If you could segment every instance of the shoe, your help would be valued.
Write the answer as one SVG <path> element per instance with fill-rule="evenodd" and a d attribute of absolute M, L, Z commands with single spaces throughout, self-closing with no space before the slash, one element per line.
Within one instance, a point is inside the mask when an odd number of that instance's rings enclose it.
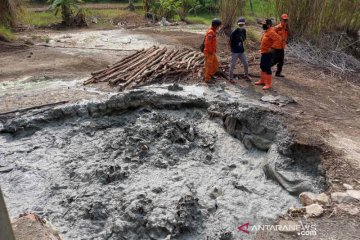
<path fill-rule="evenodd" d="M 272 75 L 268 75 L 266 76 L 265 87 L 264 85 L 263 90 L 267 90 L 271 88 L 272 88 Z"/>
<path fill-rule="evenodd" d="M 234 79 L 230 79 L 229 82 L 233 84 L 235 84 L 236 83 Z"/>
<path fill-rule="evenodd" d="M 276 77 L 280 77 L 284 78 L 286 76 L 282 75 L 284 74 L 279 73 L 275 74 Z"/>
<path fill-rule="evenodd" d="M 261 72 L 260 79 L 259 81 L 255 82 L 255 85 L 265 85 L 265 79 L 267 74 L 265 72 Z"/>

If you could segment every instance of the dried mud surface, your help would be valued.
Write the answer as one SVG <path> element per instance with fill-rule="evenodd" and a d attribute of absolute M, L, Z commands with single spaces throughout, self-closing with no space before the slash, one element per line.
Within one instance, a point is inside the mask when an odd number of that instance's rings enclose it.
<path fill-rule="evenodd" d="M 318 166 L 318 157 L 316 153 L 304 157 L 299 147 L 292 145 L 291 139 L 275 113 L 255 105 L 232 104 L 176 93 L 157 93 L 146 89 L 114 96 L 108 100 L 63 106 L 41 112 L 29 112 L 20 117 L 7 119 L 1 130 L 0 165 L 8 167 L 9 171 L 0 175 L 11 216 L 31 211 L 49 219 L 66 239 L 236 239 L 238 232 L 235 228 L 247 220 L 257 224 L 271 222 L 290 207 L 298 204 L 297 197 L 291 194 L 308 190 L 320 192 L 326 188 L 324 176 Z"/>

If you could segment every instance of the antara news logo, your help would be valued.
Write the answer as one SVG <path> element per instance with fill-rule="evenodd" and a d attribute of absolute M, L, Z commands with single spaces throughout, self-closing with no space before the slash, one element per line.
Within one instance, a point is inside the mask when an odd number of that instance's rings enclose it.
<path fill-rule="evenodd" d="M 269 231 L 290 232 L 294 232 L 298 234 L 296 235 L 303 236 L 316 236 L 317 234 L 316 224 L 304 224 L 300 221 L 298 224 L 282 225 L 255 225 L 251 226 L 250 223 L 246 223 L 241 225 L 237 227 L 237 230 L 245 235 L 248 235 L 252 233 L 256 233 L 258 231 Z"/>

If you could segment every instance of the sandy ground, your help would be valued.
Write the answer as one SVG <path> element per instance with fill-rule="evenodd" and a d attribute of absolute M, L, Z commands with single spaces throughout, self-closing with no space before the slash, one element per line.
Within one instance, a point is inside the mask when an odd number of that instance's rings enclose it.
<path fill-rule="evenodd" d="M 53 47 L 36 46 L 37 42 L 44 45 L 43 41 L 34 41 L 35 45 L 22 49 L 3 48 L 0 61 L 0 113 L 60 101 L 77 101 L 85 99 L 96 99 L 113 94 L 114 90 L 105 85 L 89 86 L 83 87 L 82 82 L 90 76 L 90 72 L 98 70 L 104 67 L 109 63 L 128 55 L 134 50 L 154 45 L 159 45 L 177 47 L 184 46 L 197 48 L 202 40 L 202 36 L 195 32 L 201 32 L 202 26 L 186 30 L 179 28 L 170 31 L 162 29 L 115 30 L 111 31 L 73 30 L 62 32 L 47 30 L 21 33 L 20 38 L 30 38 L 34 35 L 47 36 L 52 40 L 47 44 Z M 293 98 L 297 102 L 281 108 L 287 122 L 289 130 L 296 135 L 297 141 L 305 145 L 315 145 L 322 149 L 324 153 L 323 166 L 327 173 L 327 178 L 330 184 L 329 192 L 344 191 L 343 183 L 351 184 L 355 189 L 360 189 L 360 125 L 359 116 L 360 84 L 353 79 L 360 79 L 360 74 L 344 77 L 333 75 L 323 69 L 315 68 L 290 58 L 284 68 L 285 78 L 274 78 L 273 90 L 265 92 L 251 83 L 239 80 L 234 87 L 245 90 L 248 97 L 258 100 L 264 95 L 281 95 Z M 326 234 L 336 233 L 338 237 L 338 231 L 332 223 L 337 222 L 344 227 L 351 221 L 358 221 L 358 216 L 327 214 L 323 218 L 315 220 Z M 226 40 L 220 38 L 219 53 L 226 65 L 228 51 Z M 282 236 L 267 235 L 263 239 L 294 239 L 286 235 Z M 355 239 L 348 236 L 359 236 L 359 230 L 355 228 L 350 228 L 351 232 L 344 239 Z M 258 75 L 259 67 L 255 64 L 250 67 L 250 72 L 254 75 Z M 321 239 L 339 239 L 337 238 L 317 238 Z M 99 50 L 104 47 L 108 50 Z"/>

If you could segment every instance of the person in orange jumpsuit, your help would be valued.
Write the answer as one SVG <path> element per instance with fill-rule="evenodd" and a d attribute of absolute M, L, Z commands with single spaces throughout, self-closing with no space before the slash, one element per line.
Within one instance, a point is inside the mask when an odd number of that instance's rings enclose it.
<path fill-rule="evenodd" d="M 272 47 L 281 44 L 281 37 L 274 30 L 272 26 L 272 20 L 270 19 L 265 19 L 267 20 L 260 22 L 263 26 L 264 32 L 262 37 L 260 46 L 261 58 L 260 64 L 261 72 L 261 76 L 259 81 L 254 84 L 259 85 L 265 85 L 262 90 L 267 90 L 271 88 L 272 86 L 272 73 L 271 69 L 272 63 L 272 57 L 273 51 Z"/>
<path fill-rule="evenodd" d="M 211 28 L 209 28 L 206 34 L 204 42 L 205 48 L 204 47 L 205 63 L 205 82 L 208 84 L 216 73 L 219 67 L 219 63 L 216 54 L 216 49 L 217 45 L 216 34 L 217 31 L 220 27 L 222 23 L 219 19 L 213 19 Z"/>
<path fill-rule="evenodd" d="M 281 45 L 277 46 L 273 46 L 274 50 L 273 55 L 273 59 L 272 66 L 276 65 L 277 63 L 277 70 L 275 76 L 280 77 L 286 77 L 282 74 L 282 70 L 284 63 L 284 57 L 286 44 L 288 36 L 288 27 L 287 23 L 288 19 L 289 18 L 287 14 L 282 14 L 281 17 L 281 23 L 275 26 L 274 29 L 276 33 L 282 37 Z"/>

